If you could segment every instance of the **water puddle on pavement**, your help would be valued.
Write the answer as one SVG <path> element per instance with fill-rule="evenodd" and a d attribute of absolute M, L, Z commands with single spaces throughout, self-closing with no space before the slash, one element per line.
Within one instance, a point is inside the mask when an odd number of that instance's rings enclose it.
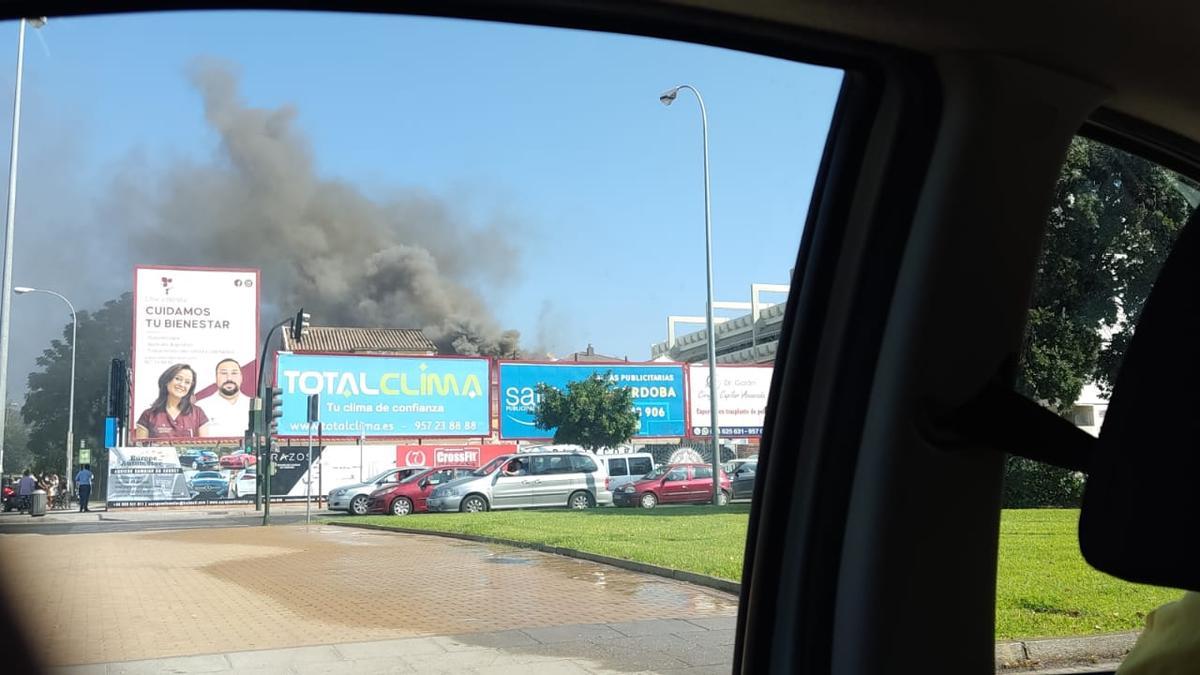
<path fill-rule="evenodd" d="M 661 618 L 685 615 L 714 616 L 736 613 L 736 598 L 703 588 L 579 560 L 501 546 L 466 544 L 439 538 L 336 528 L 295 526 L 241 531 L 200 531 L 154 535 L 169 538 L 249 539 L 261 544 L 289 548 L 289 553 L 238 561 L 221 560 L 203 568 L 213 578 L 266 596 L 295 613 L 314 620 L 360 629 L 402 629 L 416 633 L 441 634 L 479 630 L 482 625 L 491 630 L 555 624 L 567 613 L 576 621 L 609 621 L 616 617 Z"/>

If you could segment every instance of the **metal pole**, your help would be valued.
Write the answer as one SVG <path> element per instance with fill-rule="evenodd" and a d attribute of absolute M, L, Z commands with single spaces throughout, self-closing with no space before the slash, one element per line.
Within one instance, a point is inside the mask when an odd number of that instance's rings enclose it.
<path fill-rule="evenodd" d="M 26 19 L 22 17 L 19 21 L 19 28 L 14 96 L 14 107 L 10 155 L 10 170 L 7 199 L 7 210 L 4 243 L 4 256 L 2 282 L 0 289 L 0 410 L 5 414 L 0 414 L 0 468 L 3 468 L 3 452 L 6 428 L 9 333 L 11 302 L 14 231 L 22 84 L 23 76 L 23 59 Z"/>
<path fill-rule="evenodd" d="M 71 376 L 70 374 L 69 402 L 66 457 L 67 476 L 71 475 L 73 468 L 74 437 L 73 432 L 73 425 L 75 402 L 75 385 L 77 338 L 77 317 L 73 305 L 64 297 L 60 296 L 67 303 L 71 311 L 72 321 Z"/>
<path fill-rule="evenodd" d="M 308 450 L 308 464 L 306 486 L 306 525 L 310 523 L 311 503 L 311 494 L 313 467 L 312 463 L 313 443 L 313 436 L 314 424 L 310 422 L 309 427 Z"/>
<path fill-rule="evenodd" d="M 713 504 L 718 504 L 720 500 L 720 436 L 718 422 L 718 393 L 716 361 L 714 306 L 714 295 L 711 218 L 710 204 L 708 132 L 706 109 L 700 92 L 692 86 L 684 84 L 676 88 L 690 90 L 698 100 L 702 119 L 703 162 L 706 264 L 707 300 L 706 314 L 708 351 L 711 427 L 713 455 L 712 461 Z"/>
<path fill-rule="evenodd" d="M 364 471 L 364 452 L 365 434 L 363 434 L 360 424 L 360 434 L 358 440 L 360 455 L 360 482 L 365 480 Z"/>
<path fill-rule="evenodd" d="M 259 455 L 257 470 L 260 479 L 256 483 L 256 510 L 262 505 L 264 526 L 269 524 L 270 482 L 270 464 L 271 454 L 270 437 L 266 421 L 267 412 L 262 409 L 265 392 L 263 388 L 267 354 L 270 343 L 276 331 L 292 321 L 290 317 L 272 326 L 263 344 L 258 365 L 256 392 L 255 399 L 252 403 L 252 409 L 257 409 L 255 420 L 254 431 L 259 444 L 254 446 Z"/>

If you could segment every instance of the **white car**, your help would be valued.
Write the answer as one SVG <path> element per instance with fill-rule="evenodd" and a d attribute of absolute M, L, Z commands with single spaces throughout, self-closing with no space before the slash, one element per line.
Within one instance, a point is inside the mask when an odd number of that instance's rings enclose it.
<path fill-rule="evenodd" d="M 417 472 L 422 471 L 428 468 L 423 466 L 409 466 L 389 469 L 363 482 L 338 487 L 328 493 L 328 509 L 332 511 L 346 511 L 354 515 L 367 515 L 369 495 L 377 489 L 391 483 L 397 483 Z"/>
<path fill-rule="evenodd" d="M 249 468 L 238 471 L 231 480 L 229 490 L 230 497 L 235 499 L 250 498 L 254 497 L 256 491 L 257 473 L 255 468 Z"/>

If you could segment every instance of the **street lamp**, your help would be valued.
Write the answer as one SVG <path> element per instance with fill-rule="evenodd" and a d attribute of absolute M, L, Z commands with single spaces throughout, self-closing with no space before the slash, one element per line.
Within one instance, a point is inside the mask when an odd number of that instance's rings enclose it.
<path fill-rule="evenodd" d="M 73 457 L 73 426 L 75 395 L 75 386 L 77 319 L 75 309 L 70 301 L 64 296 L 54 291 L 29 287 L 18 286 L 12 289 L 15 294 L 44 293 L 59 298 L 68 305 L 72 318 L 71 359 L 68 414 L 66 461 L 66 480 L 72 481 Z"/>
<path fill-rule="evenodd" d="M 1 470 L 3 466 L 3 451 L 6 426 L 9 335 L 11 300 L 14 230 L 21 102 L 25 29 L 27 22 L 35 28 L 40 28 L 46 24 L 45 16 L 31 19 L 21 18 L 19 24 L 19 29 L 14 96 L 14 107 L 10 155 L 10 169 L 7 200 L 7 211 L 4 241 L 4 257 L 2 279 L 0 283 L 0 412 L 0 466 Z"/>
<path fill-rule="evenodd" d="M 662 104 L 669 107 L 676 99 L 679 91 L 685 89 L 693 93 L 699 104 L 702 122 L 705 229 L 707 292 L 707 309 L 706 313 L 709 373 L 710 407 L 711 416 L 710 420 L 713 449 L 712 468 L 713 490 L 713 504 L 719 504 L 721 495 L 720 484 L 720 438 L 718 422 L 718 408 L 715 337 L 711 215 L 710 208 L 708 141 L 708 130 L 706 110 L 700 92 L 691 85 L 683 84 L 664 92 L 659 98 Z"/>

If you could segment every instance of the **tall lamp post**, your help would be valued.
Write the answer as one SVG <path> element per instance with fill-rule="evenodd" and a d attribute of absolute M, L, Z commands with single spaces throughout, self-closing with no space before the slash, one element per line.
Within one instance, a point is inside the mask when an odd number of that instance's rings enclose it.
<path fill-rule="evenodd" d="M 691 91 L 699 103 L 702 125 L 706 262 L 707 292 L 707 308 L 706 312 L 711 424 L 711 429 L 713 452 L 712 458 L 713 504 L 721 503 L 720 470 L 720 438 L 718 422 L 718 393 L 716 365 L 713 268 L 709 176 L 708 141 L 708 130 L 706 110 L 701 94 L 695 87 L 684 83 L 665 92 L 658 98 L 665 106 L 670 106 L 676 99 L 679 91 L 685 89 Z"/>
<path fill-rule="evenodd" d="M 26 23 L 37 29 L 45 25 L 46 19 L 42 17 L 30 19 L 20 18 L 19 27 L 14 95 L 14 107 L 10 155 L 10 169 L 7 199 L 7 212 L 4 239 L 4 257 L 2 279 L 0 283 L 0 412 L 0 465 L 1 470 L 3 466 L 3 452 L 6 427 L 8 362 L 14 232 L 19 138 L 25 33 Z"/>
<path fill-rule="evenodd" d="M 12 289 L 15 294 L 40 293 L 51 295 L 60 299 L 68 306 L 72 319 L 71 358 L 68 416 L 66 443 L 66 481 L 72 481 L 73 457 L 73 427 L 75 396 L 75 381 L 77 337 L 77 318 L 75 309 L 70 301 L 63 295 L 51 290 L 19 286 Z"/>

